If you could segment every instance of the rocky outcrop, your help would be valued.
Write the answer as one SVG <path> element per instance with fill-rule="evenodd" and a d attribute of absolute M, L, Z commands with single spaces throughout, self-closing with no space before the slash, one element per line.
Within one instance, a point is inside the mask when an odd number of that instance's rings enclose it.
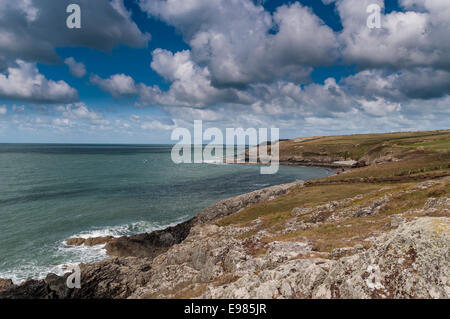
<path fill-rule="evenodd" d="M 76 237 L 68 239 L 66 242 L 67 245 L 72 246 L 82 246 L 80 245 L 90 246 L 103 245 L 107 243 L 113 239 L 115 237 L 111 236 L 104 236 L 104 237 L 84 238 L 76 238 Z"/>
<path fill-rule="evenodd" d="M 151 233 L 147 233 L 131 236 L 125 236 L 113 239 L 108 242 L 105 247 L 108 255 L 112 256 L 125 257 L 129 256 L 153 258 L 166 251 L 172 246 L 181 242 L 187 237 L 194 222 L 194 219 L 190 220 L 169 228 L 162 230 L 155 231 Z"/>
<path fill-rule="evenodd" d="M 268 229 L 264 218 L 257 218 L 244 224 L 219 225 L 216 220 L 237 212 L 252 204 L 274 199 L 291 191 L 292 187 L 304 185 L 300 183 L 283 185 L 243 195 L 220 202 L 204 210 L 194 218 L 177 226 L 147 234 L 112 239 L 106 246 L 110 254 L 119 255 L 99 262 L 81 266 L 81 289 L 68 289 L 65 283 L 68 276 L 49 275 L 45 280 L 29 280 L 17 286 L 8 281 L 0 281 L 0 298 L 248 298 L 450 298 L 450 236 L 449 201 L 447 197 L 430 197 L 423 206 L 398 214 L 381 216 L 384 208 L 396 198 L 424 191 L 432 195 L 430 188 L 445 187 L 446 180 L 432 180 L 390 193 L 390 187 L 315 206 L 311 205 L 297 207 L 288 212 L 282 228 Z M 292 236 L 303 230 L 327 229 L 333 227 L 344 229 L 354 223 L 363 226 L 378 222 L 383 221 L 380 227 L 366 234 L 340 239 L 344 244 L 328 252 L 318 250 L 314 241 L 302 236 Z"/>
<path fill-rule="evenodd" d="M 267 269 L 257 274 L 249 273 L 227 286 L 211 287 L 202 296 L 212 298 L 290 298 L 294 297 L 311 298 L 450 298 L 450 254 L 449 250 L 450 234 L 450 221 L 446 218 L 419 218 L 400 227 L 382 236 L 375 241 L 374 247 L 349 257 L 345 257 L 335 261 L 327 259 L 297 259 L 286 262 L 273 269 Z"/>
<path fill-rule="evenodd" d="M 402 225 L 392 232 L 382 235 L 368 251 L 341 259 L 332 266 L 327 276 L 320 286 L 313 292 L 313 297 L 324 298 L 450 298 L 450 253 L 449 249 L 450 237 L 450 222 L 448 218 L 426 218 L 417 219 L 411 222 Z"/>
<path fill-rule="evenodd" d="M 293 216 L 277 234 L 269 233 L 260 218 L 244 226 L 219 226 L 212 224 L 203 224 L 193 227 L 189 236 L 181 243 L 172 247 L 165 253 L 155 258 L 152 264 L 152 278 L 147 285 L 136 290 L 129 298 L 176 298 L 180 297 L 199 298 L 450 298 L 449 284 L 450 266 L 450 218 L 446 217 L 425 217 L 433 212 L 448 213 L 447 198 L 429 199 L 423 207 L 387 217 L 379 216 L 380 220 L 387 220 L 387 224 L 363 238 L 355 238 L 364 243 L 335 249 L 330 253 L 316 251 L 313 242 L 299 238 L 294 241 L 266 240 L 284 234 L 294 234 L 300 230 L 332 226 L 336 223 L 345 228 L 345 220 L 364 220 L 361 225 L 374 223 L 373 218 L 381 214 L 381 209 L 395 198 L 412 194 L 418 189 L 424 190 L 440 184 L 444 180 L 419 183 L 416 187 L 385 195 L 386 189 L 375 191 L 366 195 L 370 200 L 364 200 L 364 194 L 318 206 L 298 207 L 292 211 Z M 342 239 L 351 244 L 354 238 Z"/>
<path fill-rule="evenodd" d="M 63 276 L 58 276 L 54 274 L 49 274 L 44 280 L 36 280 L 30 279 L 19 285 L 11 285 L 0 291 L 0 299 L 67 299 L 71 298 L 78 299 L 103 299 L 126 298 L 133 292 L 140 287 L 148 283 L 150 279 L 151 259 L 141 258 L 127 257 L 129 258 L 111 258 L 92 264 L 81 264 L 81 288 L 69 289 L 66 283 L 70 273 Z"/>
<path fill-rule="evenodd" d="M 0 299 L 60 299 L 69 298 L 72 292 L 66 285 L 66 279 L 69 275 L 62 276 L 58 276 L 54 274 L 50 274 L 43 280 L 37 280 L 29 279 L 19 285 L 10 285 L 1 289 L 0 287 Z"/>
<path fill-rule="evenodd" d="M 151 276 L 147 274 L 152 266 L 152 260 L 158 256 L 165 253 L 173 246 L 181 243 L 189 236 L 192 227 L 232 214 L 250 205 L 265 201 L 287 193 L 295 186 L 301 186 L 304 182 L 296 182 L 267 188 L 221 201 L 203 210 L 192 219 L 172 227 L 150 233 L 114 238 L 109 237 L 89 238 L 72 238 L 67 241 L 67 245 L 94 245 L 106 243 L 105 247 L 109 256 L 115 256 L 121 258 L 110 258 L 100 262 L 87 265 L 81 265 L 83 285 L 81 289 L 68 290 L 65 283 L 69 273 L 62 277 L 50 273 L 45 280 L 29 280 L 19 285 L 13 285 L 11 281 L 0 280 L 0 298 L 39 298 L 48 299 L 71 298 L 126 298 L 140 286 L 144 286 Z"/>

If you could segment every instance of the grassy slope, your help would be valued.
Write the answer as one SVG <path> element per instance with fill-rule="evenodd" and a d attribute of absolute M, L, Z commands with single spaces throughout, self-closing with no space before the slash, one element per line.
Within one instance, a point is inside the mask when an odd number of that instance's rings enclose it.
<path fill-rule="evenodd" d="M 368 242 L 365 239 L 377 232 L 391 229 L 391 216 L 416 208 L 421 208 L 430 197 L 449 197 L 450 187 L 448 182 L 441 182 L 425 190 L 414 188 L 419 182 L 450 175 L 450 131 L 359 135 L 331 137 L 320 137 L 307 140 L 297 139 L 281 142 L 280 149 L 280 157 L 300 156 L 304 157 L 310 154 L 327 156 L 339 154 L 346 158 L 359 159 L 373 159 L 391 156 L 397 161 L 388 162 L 350 170 L 342 174 L 312 181 L 303 188 L 296 189 L 286 195 L 271 201 L 258 204 L 217 221 L 217 225 L 245 225 L 259 218 L 263 221 L 263 227 L 275 236 L 267 236 L 266 241 L 279 240 L 310 240 L 314 242 L 318 251 L 329 252 L 334 248 L 350 246 L 360 243 L 366 246 Z M 393 194 L 392 200 L 375 215 L 362 218 L 351 218 L 344 221 L 322 223 L 319 227 L 282 235 L 278 232 L 292 216 L 291 212 L 294 207 L 311 207 L 361 195 L 361 199 L 353 201 L 349 205 L 358 205 L 384 196 L 388 194 Z M 307 222 L 314 222 L 312 213 L 297 218 Z M 250 233 L 243 237 L 254 235 Z"/>
<path fill-rule="evenodd" d="M 323 137 L 310 138 L 302 139 L 302 138 L 285 141 L 280 142 L 280 159 L 285 160 L 291 157 L 304 158 L 314 158 L 329 157 L 338 158 L 344 160 L 359 160 L 363 159 L 369 162 L 377 158 L 385 156 L 389 156 L 401 159 L 407 159 L 418 154 L 435 152 L 448 153 L 450 150 L 450 130 L 444 131 L 414 132 L 379 134 L 372 134 L 341 136 Z"/>

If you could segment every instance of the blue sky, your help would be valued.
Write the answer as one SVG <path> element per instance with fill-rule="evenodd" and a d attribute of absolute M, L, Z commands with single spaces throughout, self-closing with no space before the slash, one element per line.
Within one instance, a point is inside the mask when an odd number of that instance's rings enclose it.
<path fill-rule="evenodd" d="M 450 2 L 443 0 L 303 0 L 299 1 L 197 0 L 186 2 L 179 0 L 98 0 L 94 3 L 87 0 L 58 1 L 46 0 L 0 0 L 0 143 L 169 143 L 172 130 L 177 127 L 191 127 L 194 120 L 203 120 L 206 127 L 279 127 L 281 138 L 306 136 L 435 129 L 448 129 L 450 94 L 450 46 L 446 40 L 450 29 Z M 64 25 L 68 15 L 64 10 L 72 2 L 81 6 L 82 29 L 69 29 Z M 381 7 L 381 27 L 372 29 L 367 28 L 367 6 L 374 3 Z"/>

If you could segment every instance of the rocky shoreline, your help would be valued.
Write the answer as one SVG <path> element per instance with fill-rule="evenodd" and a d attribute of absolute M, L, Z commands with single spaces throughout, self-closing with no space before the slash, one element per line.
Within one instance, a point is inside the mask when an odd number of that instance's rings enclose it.
<path fill-rule="evenodd" d="M 68 289 L 66 283 L 69 273 L 62 276 L 50 274 L 43 280 L 29 279 L 16 286 L 11 280 L 0 278 L 0 299 L 26 299 L 30 298 L 51 299 L 80 298 L 123 298 L 128 296 L 122 294 L 118 294 L 112 290 L 105 291 L 101 290 L 103 280 L 112 281 L 117 280 L 115 271 L 110 270 L 115 268 L 116 263 L 123 263 L 128 264 L 132 258 L 140 258 L 133 261 L 132 265 L 139 265 L 138 270 L 146 269 L 148 264 L 156 257 L 166 252 L 173 246 L 185 240 L 193 227 L 236 212 L 250 205 L 265 201 L 287 193 L 293 187 L 304 184 L 301 181 L 258 190 L 220 201 L 204 209 L 193 218 L 183 223 L 150 233 L 146 233 L 130 236 L 124 236 L 116 238 L 111 236 L 90 238 L 72 238 L 67 241 L 68 245 L 78 246 L 82 245 L 91 246 L 104 244 L 108 255 L 114 257 L 92 264 L 80 264 L 83 275 L 83 283 L 89 283 L 80 289 Z"/>
<path fill-rule="evenodd" d="M 206 208 L 190 219 L 177 225 L 153 232 L 115 238 L 111 236 L 90 238 L 72 238 L 67 241 L 67 245 L 81 245 L 92 246 L 101 244 L 105 244 L 105 248 L 109 256 L 124 257 L 130 256 L 139 257 L 153 258 L 166 251 L 173 245 L 181 243 L 189 234 L 192 227 L 224 217 L 234 213 L 250 205 L 269 200 L 287 193 L 292 187 L 304 185 L 304 181 L 299 181 L 292 183 L 278 185 L 244 194 L 220 201 Z"/>
<path fill-rule="evenodd" d="M 404 195 L 394 191 L 374 200 L 362 201 L 364 194 L 314 206 L 298 207 L 292 210 L 282 227 L 270 233 L 260 217 L 245 223 L 231 224 L 221 222 L 242 212 L 249 207 L 278 201 L 291 193 L 300 191 L 307 186 L 301 182 L 267 188 L 221 201 L 205 209 L 193 218 L 181 224 L 148 234 L 108 239 L 105 247 L 111 257 L 98 263 L 80 265 L 82 276 L 81 289 L 68 289 L 66 285 L 68 274 L 61 276 L 50 274 L 43 280 L 30 279 L 19 285 L 14 285 L 10 280 L 0 280 L 0 298 L 43 298 L 47 299 L 76 298 L 450 298 L 450 221 L 448 217 L 450 206 L 450 199 L 445 197 L 429 200 L 423 207 L 388 217 L 389 223 L 382 231 L 375 232 L 366 238 L 357 238 L 356 246 L 351 237 L 348 247 L 337 248 L 328 253 L 319 251 L 311 240 L 301 238 L 294 241 L 281 239 L 297 232 L 318 229 L 329 224 L 357 220 L 370 222 L 394 197 Z M 410 192 L 431 190 L 440 185 L 448 185 L 448 177 L 418 183 Z"/>

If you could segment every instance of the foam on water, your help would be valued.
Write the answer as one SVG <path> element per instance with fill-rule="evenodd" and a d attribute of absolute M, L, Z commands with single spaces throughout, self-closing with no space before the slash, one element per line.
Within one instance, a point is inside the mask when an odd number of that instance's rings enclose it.
<path fill-rule="evenodd" d="M 61 275 L 68 272 L 68 267 L 80 264 L 81 263 L 90 263 L 102 260 L 107 257 L 104 245 L 91 247 L 83 246 L 68 246 L 64 243 L 59 243 L 54 250 L 55 257 L 63 258 L 64 262 L 59 264 L 49 265 L 43 265 L 31 262 L 24 264 L 19 267 L 9 271 L 0 272 L 0 278 L 7 278 L 12 280 L 15 284 L 19 284 L 29 278 L 38 279 L 43 279 L 50 273 Z"/>
<path fill-rule="evenodd" d="M 56 265 L 38 265 L 34 263 L 27 263 L 11 271 L 0 272 L 0 278 L 7 278 L 12 280 L 15 284 L 19 284 L 29 278 L 38 279 L 44 279 L 50 273 L 61 275 L 68 272 L 69 267 L 83 263 L 91 263 L 102 260 L 107 257 L 105 248 L 105 244 L 93 246 L 70 246 L 66 244 L 66 240 L 56 243 L 54 249 L 54 257 L 60 259 L 64 260 L 64 262 Z M 86 238 L 109 236 L 117 237 L 134 235 L 142 233 L 147 233 L 173 226 L 187 220 L 189 216 L 185 215 L 167 224 L 162 224 L 155 222 L 145 221 L 141 221 L 128 224 L 99 228 L 94 228 L 88 231 L 84 231 L 71 237 Z"/>
<path fill-rule="evenodd" d="M 168 227 L 174 226 L 188 219 L 189 217 L 187 214 L 177 219 L 172 222 L 163 224 L 157 222 L 145 221 L 141 221 L 128 224 L 114 226 L 104 227 L 94 227 L 88 231 L 84 231 L 78 234 L 77 233 L 69 238 L 83 238 L 104 237 L 108 236 L 117 237 L 134 235 L 142 233 L 147 233 L 167 228 Z"/>

